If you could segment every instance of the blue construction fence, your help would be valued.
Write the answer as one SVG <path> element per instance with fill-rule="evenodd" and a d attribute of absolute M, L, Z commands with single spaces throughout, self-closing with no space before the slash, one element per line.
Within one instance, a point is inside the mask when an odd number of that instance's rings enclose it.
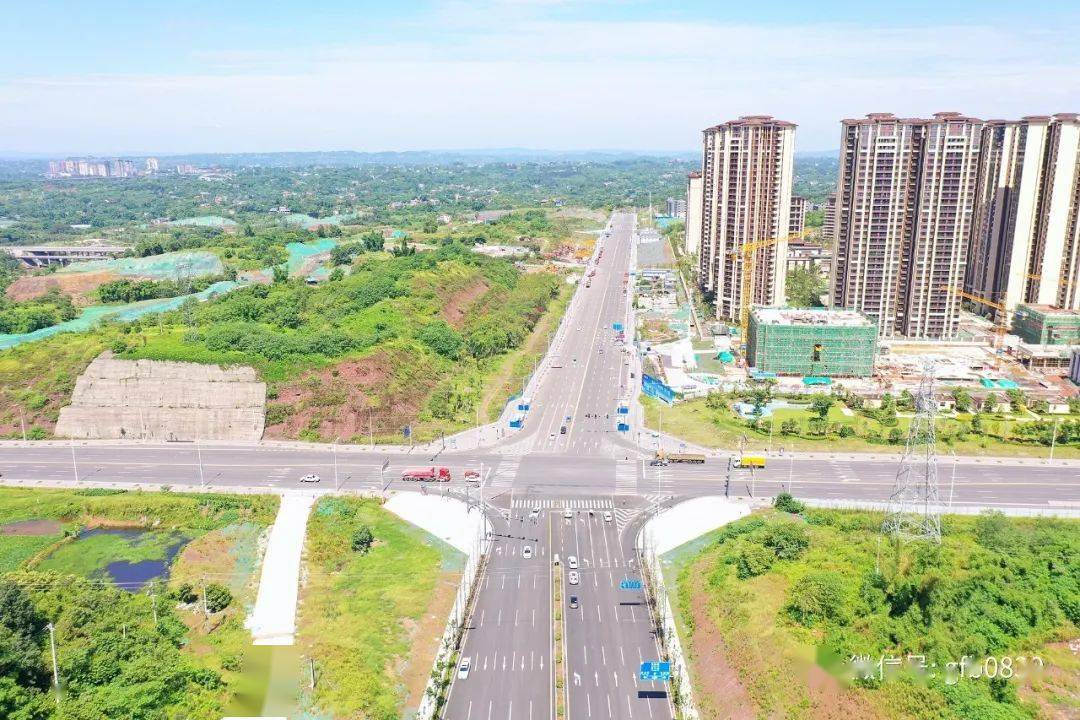
<path fill-rule="evenodd" d="M 676 398 L 676 392 L 670 387 L 658 379 L 647 374 L 642 373 L 642 389 L 645 394 L 661 400 L 669 404 L 673 404 Z"/>

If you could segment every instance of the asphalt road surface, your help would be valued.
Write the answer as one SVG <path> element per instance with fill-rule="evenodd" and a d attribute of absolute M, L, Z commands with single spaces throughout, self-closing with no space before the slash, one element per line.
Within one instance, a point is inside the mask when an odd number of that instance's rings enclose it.
<path fill-rule="evenodd" d="M 633 537 L 648 505 L 662 497 L 726 494 L 732 497 L 768 497 L 787 489 L 800 498 L 887 502 L 898 467 L 895 461 L 790 456 L 769 458 L 767 468 L 751 471 L 732 468 L 726 456 L 698 465 L 649 466 L 641 450 L 616 430 L 616 409 L 639 380 L 628 376 L 634 364 L 615 338 L 614 323 L 627 323 L 630 298 L 624 292 L 631 253 L 633 217 L 616 212 L 589 287 L 579 286 L 535 388 L 524 428 L 492 447 L 471 452 L 416 450 L 409 454 L 265 444 L 121 443 L 0 443 L 0 471 L 5 481 L 29 484 L 88 482 L 128 486 L 164 483 L 181 489 L 246 487 L 297 488 L 303 475 L 318 474 L 320 490 L 416 489 L 417 483 L 400 480 L 403 469 L 428 465 L 449 466 L 455 480 L 434 487 L 476 492 L 463 478 L 465 470 L 484 471 L 486 500 L 505 515 L 494 525 L 492 550 L 468 622 L 463 653 L 472 663 L 468 677 L 454 679 L 444 717 L 450 720 L 540 720 L 554 717 L 552 573 L 569 578 L 568 557 L 577 558 L 578 585 L 565 585 L 565 604 L 576 594 L 579 608 L 564 607 L 567 684 L 562 690 L 571 720 L 666 718 L 672 715 L 663 685 L 637 682 L 639 663 L 658 658 L 643 595 L 618 588 L 623 579 L 635 577 Z M 957 463 L 942 457 L 938 468 L 941 499 L 957 506 L 1051 508 L 1080 505 L 1080 474 L 1075 466 L 1004 463 Z M 555 552 L 563 562 L 553 566 Z"/>

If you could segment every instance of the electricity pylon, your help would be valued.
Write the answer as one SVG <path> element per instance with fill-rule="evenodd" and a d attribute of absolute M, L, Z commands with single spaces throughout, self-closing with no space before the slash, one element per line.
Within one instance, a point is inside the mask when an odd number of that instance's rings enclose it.
<path fill-rule="evenodd" d="M 914 398 L 916 412 L 910 426 L 905 449 L 888 505 L 882 531 L 888 535 L 894 535 L 906 540 L 921 539 L 941 543 L 941 507 L 938 487 L 935 425 L 937 406 L 934 396 L 934 363 L 926 363 L 919 388 Z"/>

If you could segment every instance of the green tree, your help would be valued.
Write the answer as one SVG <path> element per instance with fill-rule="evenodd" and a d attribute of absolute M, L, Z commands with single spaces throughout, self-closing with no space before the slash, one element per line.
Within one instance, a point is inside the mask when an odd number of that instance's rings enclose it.
<path fill-rule="evenodd" d="M 351 547 L 353 551 L 363 554 L 367 553 L 370 549 L 374 541 L 374 537 L 370 528 L 366 525 L 362 525 L 354 531 L 351 541 Z"/>
<path fill-rule="evenodd" d="M 362 235 L 362 241 L 365 249 L 370 252 L 378 252 L 383 250 L 385 245 L 385 240 L 382 234 L 376 231 L 370 231 Z"/>
<path fill-rule="evenodd" d="M 827 284 L 824 278 L 814 269 L 797 268 L 787 272 L 786 285 L 787 304 L 793 307 L 822 307 L 821 297 L 827 290 Z"/>
<path fill-rule="evenodd" d="M 965 413 L 969 411 L 973 404 L 973 398 L 969 392 L 962 388 L 954 388 L 952 394 L 956 410 L 959 412 Z"/>
<path fill-rule="evenodd" d="M 799 423 L 793 419 L 789 419 L 781 422 L 781 433 L 785 435 L 795 435 L 799 433 L 800 429 Z"/>
<path fill-rule="evenodd" d="M 827 418 L 829 411 L 835 402 L 834 398 L 827 394 L 821 393 L 815 393 L 811 399 L 811 411 L 816 414 L 819 419 L 824 420 Z"/>
<path fill-rule="evenodd" d="M 1027 407 L 1028 401 L 1024 392 L 1017 388 L 1013 388 L 1006 391 L 1006 395 L 1012 412 L 1018 414 L 1023 412 Z"/>
<path fill-rule="evenodd" d="M 232 601 L 232 595 L 230 591 L 226 586 L 215 583 L 211 583 L 205 586 L 204 592 L 207 610 L 212 613 L 220 612 L 228 607 Z"/>

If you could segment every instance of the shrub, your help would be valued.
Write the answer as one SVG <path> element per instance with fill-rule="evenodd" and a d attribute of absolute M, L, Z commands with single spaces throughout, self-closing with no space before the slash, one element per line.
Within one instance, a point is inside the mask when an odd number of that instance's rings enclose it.
<path fill-rule="evenodd" d="M 368 552 L 373 544 L 374 539 L 371 529 L 366 525 L 362 525 L 353 533 L 351 544 L 352 550 L 359 553 L 364 554 Z"/>
<path fill-rule="evenodd" d="M 781 492 L 774 498 L 774 507 L 779 511 L 797 514 L 802 513 L 805 508 L 804 504 L 798 501 L 789 493 L 785 492 Z"/>
<path fill-rule="evenodd" d="M 806 528 L 798 522 L 783 522 L 769 527 L 763 534 L 764 545 L 772 549 L 778 559 L 791 560 L 798 558 L 809 546 L 810 540 Z"/>
<path fill-rule="evenodd" d="M 193 586 L 189 583 L 183 583 L 175 590 L 176 599 L 181 603 L 188 604 L 195 603 L 198 598 Z"/>
<path fill-rule="evenodd" d="M 768 572 L 776 558 L 776 553 L 771 549 L 757 543 L 749 542 L 740 549 L 735 561 L 737 576 L 741 579 L 745 579 L 758 576 Z"/>
<path fill-rule="evenodd" d="M 231 603 L 232 599 L 232 595 L 229 589 L 222 585 L 215 583 L 210 583 L 205 587 L 204 592 L 207 610 L 212 613 L 217 613 L 227 608 Z"/>
<path fill-rule="evenodd" d="M 810 627 L 822 621 L 842 619 L 846 614 L 844 605 L 842 577 L 832 572 L 811 572 L 797 581 L 791 589 L 785 611 L 793 620 L 806 627 Z"/>

